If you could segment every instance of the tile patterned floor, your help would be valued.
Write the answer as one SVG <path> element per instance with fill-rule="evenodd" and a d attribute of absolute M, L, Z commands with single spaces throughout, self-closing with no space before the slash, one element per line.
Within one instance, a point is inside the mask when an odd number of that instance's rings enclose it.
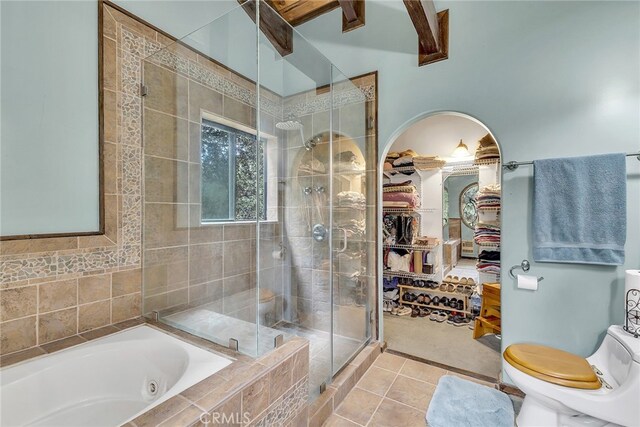
<path fill-rule="evenodd" d="M 324 427 L 351 427 L 355 426 L 390 427 L 422 427 L 426 425 L 425 414 L 440 377 L 446 374 L 458 376 L 485 385 L 493 387 L 493 385 L 473 378 L 467 377 L 429 365 L 387 353 L 382 353 L 326 422 Z M 513 403 L 519 408 L 518 402 Z"/>

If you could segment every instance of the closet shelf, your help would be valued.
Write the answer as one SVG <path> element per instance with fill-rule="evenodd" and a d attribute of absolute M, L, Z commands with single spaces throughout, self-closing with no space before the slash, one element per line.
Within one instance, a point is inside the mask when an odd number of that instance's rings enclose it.
<path fill-rule="evenodd" d="M 383 205 L 383 212 L 386 213 L 433 213 L 438 212 L 438 210 L 434 208 L 411 208 L 389 207 L 384 207 Z"/>
<path fill-rule="evenodd" d="M 500 159 L 498 158 L 490 158 L 486 159 L 478 159 L 474 160 L 474 164 L 477 165 L 489 165 L 498 164 L 500 163 Z"/>
<path fill-rule="evenodd" d="M 499 251 L 499 249 L 501 245 L 500 243 L 491 243 L 487 242 L 477 243 L 473 242 L 478 246 L 482 247 L 486 247 L 497 248 Z"/>
<path fill-rule="evenodd" d="M 400 301 L 400 304 L 404 306 L 417 306 L 429 308 L 437 310 L 442 310 L 455 312 L 465 314 L 471 314 L 469 311 L 463 310 L 462 311 L 457 309 L 445 306 L 437 306 L 429 304 L 425 304 L 414 302 L 412 302 Z"/>
<path fill-rule="evenodd" d="M 417 172 L 415 166 L 401 166 L 399 167 L 395 167 L 391 169 L 384 170 L 385 175 L 386 174 L 394 175 L 397 173 L 401 173 L 408 172 L 413 173 Z"/>
<path fill-rule="evenodd" d="M 439 242 L 438 244 L 432 245 L 423 245 L 413 244 L 409 245 L 399 244 L 383 244 L 384 249 L 385 248 L 394 249 L 417 250 L 430 250 L 434 249 L 439 246 Z"/>
<path fill-rule="evenodd" d="M 462 292 L 455 291 L 451 292 L 446 291 L 442 291 L 438 289 L 433 289 L 408 285 L 399 284 L 398 287 L 409 290 L 413 290 L 418 291 L 429 294 L 435 294 L 447 296 L 459 296 L 466 299 L 470 296 Z"/>
<path fill-rule="evenodd" d="M 416 280 L 432 280 L 436 278 L 437 273 L 431 274 L 421 274 L 403 271 L 385 270 L 383 272 L 383 276 L 390 277 L 400 277 L 412 279 Z"/>

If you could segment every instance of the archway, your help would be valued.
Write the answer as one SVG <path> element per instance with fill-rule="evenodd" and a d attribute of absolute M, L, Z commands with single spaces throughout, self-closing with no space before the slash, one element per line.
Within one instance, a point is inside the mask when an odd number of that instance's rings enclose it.
<path fill-rule="evenodd" d="M 489 128 L 476 118 L 459 112 L 441 111 L 422 114 L 400 127 L 382 150 L 383 156 L 379 166 L 379 263 L 378 267 L 380 304 L 379 311 L 380 334 L 391 350 L 443 366 L 451 370 L 474 374 L 485 379 L 496 380 L 501 369 L 500 350 L 500 230 L 501 208 L 500 188 L 502 176 L 500 148 Z M 445 189 L 449 189 L 449 201 L 444 200 Z"/>

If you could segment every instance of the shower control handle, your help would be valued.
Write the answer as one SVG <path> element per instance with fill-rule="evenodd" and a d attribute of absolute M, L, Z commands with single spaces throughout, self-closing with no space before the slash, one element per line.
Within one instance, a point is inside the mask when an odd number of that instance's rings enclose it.
<path fill-rule="evenodd" d="M 324 241 L 326 237 L 327 233 L 327 231 L 326 227 L 322 224 L 315 224 L 312 229 L 312 235 L 314 239 L 315 240 L 319 242 Z"/>
<path fill-rule="evenodd" d="M 348 243 L 348 232 L 346 228 L 337 228 L 343 232 L 343 243 L 342 248 L 336 250 L 337 253 L 342 253 L 346 251 Z"/>

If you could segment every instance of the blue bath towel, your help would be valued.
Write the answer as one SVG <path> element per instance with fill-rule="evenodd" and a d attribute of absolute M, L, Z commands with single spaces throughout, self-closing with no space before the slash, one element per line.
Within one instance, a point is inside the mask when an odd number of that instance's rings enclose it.
<path fill-rule="evenodd" d="M 426 421 L 429 427 L 513 427 L 515 423 L 513 404 L 507 395 L 495 389 L 449 375 L 440 378 L 434 394 L 430 402 L 426 416 Z"/>
<path fill-rule="evenodd" d="M 570 158 L 538 160 L 534 162 L 533 241 L 533 252 L 534 260 L 540 262 L 575 263 L 609 265 L 622 265 L 625 259 L 624 246 L 626 238 L 626 172 L 625 153 Z"/>

